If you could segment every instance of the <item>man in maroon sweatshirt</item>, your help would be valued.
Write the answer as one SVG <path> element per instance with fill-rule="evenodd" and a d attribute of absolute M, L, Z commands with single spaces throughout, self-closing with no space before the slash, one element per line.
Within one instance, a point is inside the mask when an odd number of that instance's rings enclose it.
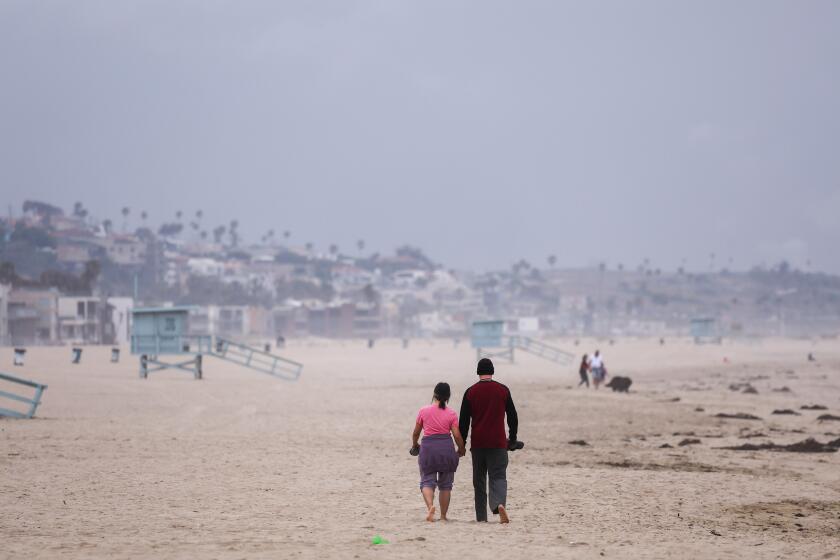
<path fill-rule="evenodd" d="M 507 488 L 506 473 L 508 462 L 508 450 L 517 448 L 518 417 L 509 388 L 493 380 L 494 368 L 491 359 L 483 358 L 478 362 L 477 373 L 480 377 L 479 381 L 466 390 L 461 403 L 459 427 L 464 439 L 471 434 L 471 448 L 476 517 L 478 522 L 486 522 L 488 501 L 487 486 L 489 475 L 489 504 L 492 512 L 499 515 L 501 523 L 509 523 L 509 518 L 505 508 Z M 506 438 L 504 427 L 506 415 L 509 433 Z M 472 434 L 468 433 L 472 425 Z"/>

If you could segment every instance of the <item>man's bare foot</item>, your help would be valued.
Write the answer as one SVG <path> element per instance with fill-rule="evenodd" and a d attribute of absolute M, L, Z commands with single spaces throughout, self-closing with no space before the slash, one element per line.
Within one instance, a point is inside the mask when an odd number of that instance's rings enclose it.
<path fill-rule="evenodd" d="M 444 516 L 441 516 L 440 519 L 442 521 L 448 521 L 448 518 Z"/>
<path fill-rule="evenodd" d="M 499 505 L 498 510 L 501 524 L 505 524 L 509 523 L 509 518 L 505 508 L 503 505 Z"/>
<path fill-rule="evenodd" d="M 434 506 L 433 506 L 429 508 L 428 513 L 426 517 L 426 521 L 429 522 L 434 522 L 434 518 L 435 512 L 436 510 Z"/>

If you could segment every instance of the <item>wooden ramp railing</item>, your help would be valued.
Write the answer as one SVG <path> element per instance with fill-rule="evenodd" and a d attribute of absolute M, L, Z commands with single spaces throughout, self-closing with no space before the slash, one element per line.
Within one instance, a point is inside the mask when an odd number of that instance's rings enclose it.
<path fill-rule="evenodd" d="M 210 355 L 242 366 L 286 380 L 297 380 L 301 374 L 303 365 L 297 362 L 227 339 L 216 337 L 215 342 Z"/>
<path fill-rule="evenodd" d="M 47 385 L 27 380 L 6 374 L 0 373 L 0 380 L 35 389 L 34 396 L 30 397 L 6 391 L 0 390 L 0 398 L 3 398 L 18 402 L 23 402 L 26 406 L 26 411 L 23 412 L 3 407 L 0 407 L 0 416 L 7 416 L 17 418 L 32 418 L 40 402 L 43 391 L 47 389 Z"/>

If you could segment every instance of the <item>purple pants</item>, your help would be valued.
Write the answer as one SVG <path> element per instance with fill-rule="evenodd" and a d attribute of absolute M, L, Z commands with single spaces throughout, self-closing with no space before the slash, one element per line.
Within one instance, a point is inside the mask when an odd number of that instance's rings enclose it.
<path fill-rule="evenodd" d="M 427 487 L 432 488 L 437 488 L 441 491 L 452 490 L 454 482 L 454 472 L 436 472 L 424 473 L 421 471 L 420 489 Z"/>
<path fill-rule="evenodd" d="M 425 487 L 437 488 L 441 490 L 452 490 L 455 472 L 458 466 L 459 458 L 450 434 L 435 435 L 425 436 L 421 442 L 420 451 L 418 462 L 421 478 L 420 485 L 421 489 Z"/>

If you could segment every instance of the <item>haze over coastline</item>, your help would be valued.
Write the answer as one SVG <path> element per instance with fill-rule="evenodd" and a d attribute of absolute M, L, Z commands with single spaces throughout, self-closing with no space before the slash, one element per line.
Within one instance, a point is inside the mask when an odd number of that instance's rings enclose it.
<path fill-rule="evenodd" d="M 833 2 L 761 2 L 674 4 L 647 2 L 601 6 L 545 2 L 522 6 L 499 3 L 432 5 L 358 2 L 268 3 L 141 2 L 49 4 L 11 1 L 0 3 L 0 65 L 5 73 L 0 96 L 0 201 L 18 211 L 25 199 L 48 200 L 66 208 L 81 200 L 97 218 L 117 217 L 122 207 L 148 211 L 151 224 L 170 221 L 176 208 L 204 210 L 208 224 L 239 220 L 244 238 L 254 240 L 270 228 L 292 231 L 292 241 L 351 249 L 356 239 L 366 239 L 369 249 L 387 252 L 404 243 L 420 246 L 451 268 L 502 269 L 521 258 L 543 264 L 547 254 L 557 254 L 558 266 L 634 265 L 646 258 L 665 269 L 709 270 L 710 253 L 735 270 L 785 260 L 802 269 L 840 272 L 840 168 L 835 152 L 840 128 L 838 63 L 840 6 Z"/>

